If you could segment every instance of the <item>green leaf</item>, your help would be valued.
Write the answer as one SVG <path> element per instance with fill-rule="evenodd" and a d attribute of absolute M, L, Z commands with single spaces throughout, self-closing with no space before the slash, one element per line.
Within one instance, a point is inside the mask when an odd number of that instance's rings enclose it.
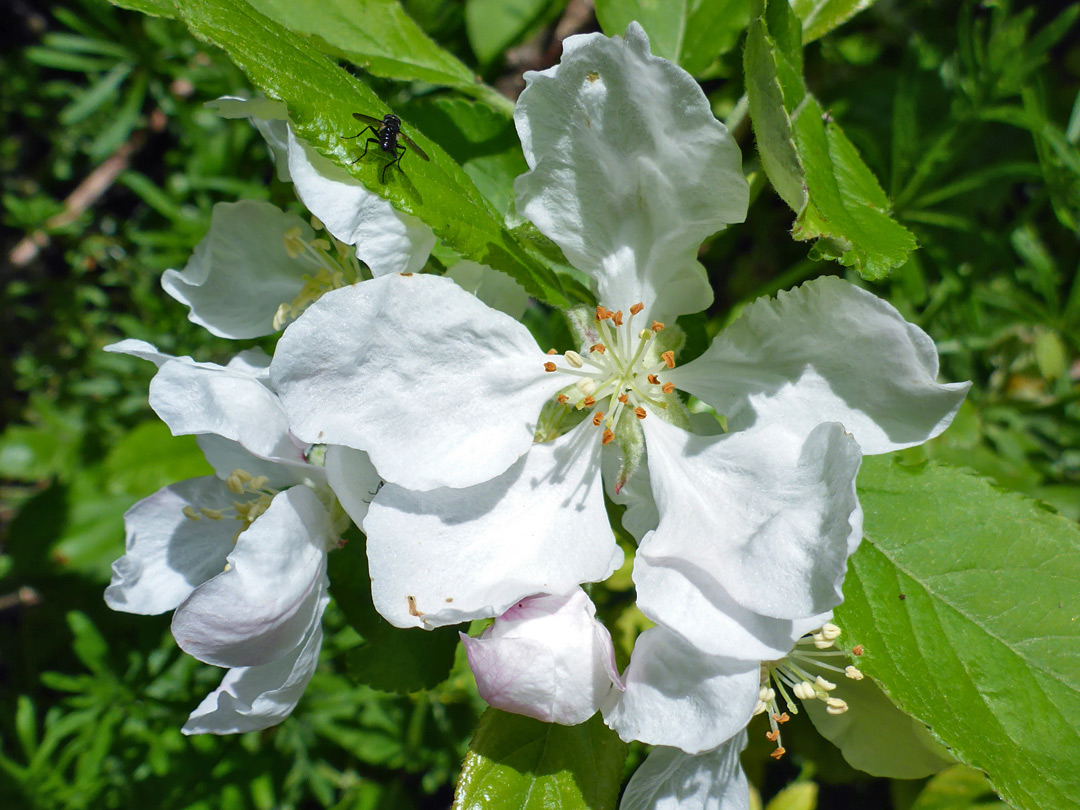
<path fill-rule="evenodd" d="M 532 295 L 559 307 L 569 304 L 553 271 L 528 254 L 503 225 L 502 218 L 462 170 L 441 147 L 406 122 L 405 130 L 432 157 L 430 162 L 415 160 L 402 171 L 394 171 L 384 186 L 379 177 L 386 162 L 377 155 L 356 163 L 355 147 L 341 136 L 357 131 L 353 111 L 380 117 L 388 110 L 369 88 L 318 52 L 308 41 L 287 31 L 240 0 L 179 0 L 178 6 L 189 28 L 199 37 L 224 48 L 233 60 L 266 95 L 285 102 L 298 134 L 398 208 L 425 221 L 458 254 L 511 275 Z"/>
<path fill-rule="evenodd" d="M 719 56 L 731 50 L 735 45 L 750 16 L 750 0 L 596 0 L 596 14 L 603 30 L 609 36 L 622 35 L 630 22 L 635 20 L 641 24 L 650 38 L 652 53 L 675 62 L 692 74 L 701 74 Z"/>
<path fill-rule="evenodd" d="M 991 787 L 984 773 L 962 765 L 955 765 L 934 776 L 919 794 L 909 810 L 988 810 L 1005 807 L 994 795 Z"/>
<path fill-rule="evenodd" d="M 350 675 L 357 680 L 379 690 L 404 694 L 432 688 L 447 678 L 453 665 L 455 652 L 459 639 L 457 629 L 449 627 L 430 630 L 395 628 L 379 616 L 372 603 L 366 554 L 363 539 L 355 535 L 343 548 L 331 554 L 328 563 L 331 592 L 350 624 L 364 638 L 364 643 L 348 652 L 346 664 Z"/>
<path fill-rule="evenodd" d="M 484 65 L 489 64 L 501 55 L 504 50 L 519 41 L 525 34 L 566 5 L 567 0 L 478 0 L 465 0 L 465 26 L 470 45 L 479 62 Z"/>
<path fill-rule="evenodd" d="M 153 418 L 138 425 L 113 444 L 104 462 L 108 491 L 142 497 L 180 480 L 213 474 L 213 470 L 204 457 L 194 436 L 172 437 L 167 425 Z"/>
<path fill-rule="evenodd" d="M 798 21 L 787 2 L 766 2 L 750 25 L 744 55 L 745 76 L 749 106 L 762 165 L 778 193 L 797 215 L 792 234 L 798 241 L 818 240 L 811 255 L 837 261 L 870 280 L 879 280 L 904 263 L 917 244 L 913 235 L 889 216 L 891 203 L 847 136 L 806 90 L 802 77 L 801 35 Z"/>
<path fill-rule="evenodd" d="M 107 659 L 108 653 L 108 644 L 91 620 L 85 613 L 72 610 L 67 615 L 67 621 L 74 638 L 73 645 L 73 650 L 80 661 L 94 674 L 103 675 L 109 671 Z"/>
<path fill-rule="evenodd" d="M 176 19 L 178 15 L 176 9 L 170 0 L 109 0 L 113 5 L 122 8 L 141 12 L 148 15 Z"/>
<path fill-rule="evenodd" d="M 764 810 L 816 810 L 818 801 L 818 784 L 811 782 L 797 782 L 780 791 L 768 804 Z"/>
<path fill-rule="evenodd" d="M 803 23 L 803 43 L 812 42 L 845 22 L 859 12 L 874 4 L 875 0 L 792 0 L 791 4 L 794 11 Z"/>
<path fill-rule="evenodd" d="M 602 721 L 599 715 L 578 726 L 559 726 L 489 708 L 480 719 L 458 782 L 453 810 L 550 810 L 609 810 L 616 805 L 627 747 Z"/>
<path fill-rule="evenodd" d="M 346 59 L 373 75 L 400 81 L 419 81 L 452 87 L 466 94 L 482 98 L 499 107 L 507 117 L 512 111 L 512 103 L 487 86 L 461 61 L 438 45 L 413 21 L 396 0 L 247 0 L 257 12 L 295 32 L 311 36 L 323 52 Z"/>
<path fill-rule="evenodd" d="M 852 558 L 844 589 L 846 600 L 836 611 L 839 624 L 866 649 L 860 664 L 904 711 L 926 724 L 962 761 L 986 772 L 995 788 L 1013 807 L 1029 809 L 1072 806 L 1080 792 L 1080 772 L 1074 766 L 1080 747 L 1080 590 L 1080 527 L 1019 494 L 1000 491 L 970 472 L 931 463 L 916 467 L 902 467 L 891 457 L 866 458 L 859 476 L 859 494 L 865 513 L 865 540 Z"/>

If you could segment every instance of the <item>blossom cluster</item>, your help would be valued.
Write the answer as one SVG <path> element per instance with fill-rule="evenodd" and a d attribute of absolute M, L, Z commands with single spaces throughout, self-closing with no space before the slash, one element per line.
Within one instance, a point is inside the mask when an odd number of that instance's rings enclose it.
<path fill-rule="evenodd" d="M 750 197 L 738 147 L 690 75 L 651 53 L 644 32 L 633 23 L 622 38 L 590 34 L 568 38 L 559 65 L 529 74 L 514 117 L 529 170 L 515 182 L 517 208 L 593 286 L 598 306 L 566 313 L 578 345 L 545 351 L 521 321 L 527 296 L 508 276 L 462 261 L 444 275 L 422 272 L 436 239 L 427 224 L 398 211 L 296 136 L 281 103 L 221 99 L 219 113 L 252 119 L 273 149 L 279 171 L 314 217 L 313 224 L 263 202 L 222 203 L 188 266 L 163 278 L 165 291 L 190 307 L 192 320 L 221 336 L 244 339 L 282 332 L 272 358 L 248 350 L 223 367 L 165 355 L 131 339 L 110 347 L 157 363 L 150 403 L 175 434 L 195 434 L 217 475 L 170 486 L 136 505 L 127 515 L 127 554 L 116 563 L 106 598 L 115 609 L 143 613 L 174 611 L 173 632 L 183 650 L 227 669 L 221 686 L 194 711 L 184 731 L 226 733 L 272 726 L 293 709 L 317 663 L 327 591 L 326 557 L 351 521 L 365 533 L 374 607 L 396 627 L 425 629 L 493 619 L 480 635 L 461 635 L 481 695 L 493 706 L 556 723 L 579 724 L 599 711 L 620 737 L 656 746 L 625 789 L 623 809 L 745 807 L 748 793 L 738 758 L 751 717 L 766 712 L 780 754 L 780 726 L 801 699 L 824 728 L 849 707 L 839 680 L 857 684 L 862 674 L 835 645 L 840 630 L 830 621 L 863 527 L 855 480 L 862 456 L 919 445 L 949 426 L 968 384 L 939 384 L 937 352 L 930 338 L 887 303 L 846 280 L 826 276 L 746 306 L 701 355 L 684 362 L 677 318 L 708 308 L 713 294 L 697 251 L 706 237 L 744 219 Z M 624 667 L 584 585 L 601 582 L 629 564 L 644 626 Z M 621 524 L 634 543 L 618 542 L 606 502 L 623 506 Z"/>

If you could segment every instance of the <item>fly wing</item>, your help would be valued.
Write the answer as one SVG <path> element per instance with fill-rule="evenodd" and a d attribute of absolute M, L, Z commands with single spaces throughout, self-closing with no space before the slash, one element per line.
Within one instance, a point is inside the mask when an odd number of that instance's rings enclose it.
<path fill-rule="evenodd" d="M 354 112 L 353 115 L 354 119 L 370 125 L 376 128 L 381 128 L 384 123 L 382 119 L 373 117 L 362 113 Z"/>
<path fill-rule="evenodd" d="M 402 132 L 399 132 L 398 135 L 419 157 L 426 161 L 430 161 L 429 156 L 410 138 Z"/>

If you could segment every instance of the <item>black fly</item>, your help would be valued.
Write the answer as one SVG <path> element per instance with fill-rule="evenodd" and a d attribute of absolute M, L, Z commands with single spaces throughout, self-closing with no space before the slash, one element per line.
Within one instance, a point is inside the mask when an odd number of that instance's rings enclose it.
<path fill-rule="evenodd" d="M 408 145 L 419 157 L 426 161 L 430 160 L 427 154 L 411 139 L 400 130 L 401 122 L 398 116 L 389 113 L 380 119 L 360 113 L 352 113 L 355 119 L 368 125 L 354 136 L 341 136 L 345 139 L 354 139 L 370 131 L 375 137 L 366 138 L 364 152 L 354 163 L 366 156 L 369 147 L 373 142 L 384 152 L 394 156 L 383 169 L 379 177 L 384 184 L 386 171 L 395 164 L 399 165 Z M 399 138 L 405 143 L 398 143 Z"/>

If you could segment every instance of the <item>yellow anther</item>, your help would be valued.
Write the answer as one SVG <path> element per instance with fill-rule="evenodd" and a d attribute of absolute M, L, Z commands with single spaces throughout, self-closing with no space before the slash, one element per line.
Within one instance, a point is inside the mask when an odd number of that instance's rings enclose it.
<path fill-rule="evenodd" d="M 213 520 L 220 520 L 223 518 L 224 514 L 222 510 L 213 509 L 202 507 L 199 510 L 202 515 Z"/>
<path fill-rule="evenodd" d="M 185 505 L 182 511 L 185 516 L 186 517 L 194 521 L 198 521 L 202 519 L 202 516 L 190 505 Z"/>

